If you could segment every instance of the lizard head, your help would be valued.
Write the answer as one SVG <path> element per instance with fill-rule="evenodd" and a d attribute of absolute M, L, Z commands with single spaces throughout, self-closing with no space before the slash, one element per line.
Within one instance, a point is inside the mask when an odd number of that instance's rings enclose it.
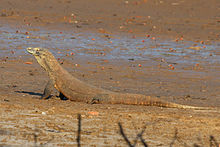
<path fill-rule="evenodd" d="M 49 51 L 47 49 L 41 48 L 37 48 L 29 47 L 25 50 L 27 50 L 27 52 L 35 56 L 36 57 L 37 56 L 41 56 L 42 57 L 46 55 L 46 53 L 47 55 Z"/>
<path fill-rule="evenodd" d="M 53 65 L 53 61 L 57 62 L 56 61 L 56 60 L 54 56 L 53 57 L 52 53 L 48 52 L 50 51 L 44 48 L 37 48 L 29 47 L 26 49 L 28 53 L 32 54 L 37 60 L 38 63 L 46 70 L 50 69 L 49 68 L 49 65 Z"/>

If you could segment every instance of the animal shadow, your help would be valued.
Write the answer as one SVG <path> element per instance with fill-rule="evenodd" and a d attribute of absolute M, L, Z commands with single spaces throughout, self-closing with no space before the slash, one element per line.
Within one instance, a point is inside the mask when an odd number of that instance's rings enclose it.
<path fill-rule="evenodd" d="M 43 95 L 44 94 L 34 92 L 24 91 L 14 91 L 17 93 L 23 93 L 35 96 L 39 96 L 42 97 Z"/>

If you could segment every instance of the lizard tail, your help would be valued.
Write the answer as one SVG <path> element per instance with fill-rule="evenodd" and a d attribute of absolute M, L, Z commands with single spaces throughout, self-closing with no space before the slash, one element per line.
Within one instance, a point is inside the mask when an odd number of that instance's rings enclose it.
<path fill-rule="evenodd" d="M 113 93 L 115 94 L 109 94 L 107 100 L 105 96 L 105 99 L 104 99 L 106 103 L 116 104 L 120 104 L 137 105 L 154 106 L 160 107 L 171 108 L 187 109 L 204 110 L 210 110 L 214 108 L 206 107 L 200 107 L 185 105 L 178 104 L 170 102 L 169 102 L 159 99 L 155 97 L 148 96 L 139 94 L 121 93 Z"/>

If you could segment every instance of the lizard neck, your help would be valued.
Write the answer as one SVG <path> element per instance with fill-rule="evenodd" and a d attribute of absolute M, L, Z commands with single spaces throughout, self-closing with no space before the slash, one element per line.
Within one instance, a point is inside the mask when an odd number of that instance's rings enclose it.
<path fill-rule="evenodd" d="M 56 59 L 52 54 L 47 54 L 47 56 L 43 57 L 41 57 L 35 56 L 38 62 L 44 69 L 49 75 L 52 80 L 55 76 L 59 75 L 63 75 L 59 72 L 64 70 L 63 69 L 62 67 Z"/>

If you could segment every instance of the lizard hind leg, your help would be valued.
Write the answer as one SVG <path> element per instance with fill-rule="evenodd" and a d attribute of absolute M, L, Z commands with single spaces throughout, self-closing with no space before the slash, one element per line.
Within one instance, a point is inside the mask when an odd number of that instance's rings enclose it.
<path fill-rule="evenodd" d="M 64 94 L 60 92 L 59 96 L 61 100 L 68 100 L 68 98 L 67 98 L 63 95 Z"/>
<path fill-rule="evenodd" d="M 49 80 L 44 90 L 44 92 L 42 96 L 41 95 L 41 99 L 48 99 L 52 97 L 52 92 L 54 88 L 52 80 Z"/>

